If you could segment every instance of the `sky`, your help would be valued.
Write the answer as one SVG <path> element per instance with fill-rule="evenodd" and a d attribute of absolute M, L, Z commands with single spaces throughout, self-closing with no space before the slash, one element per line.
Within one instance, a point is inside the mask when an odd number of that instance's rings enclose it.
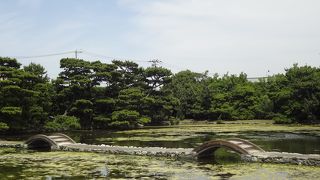
<path fill-rule="evenodd" d="M 244 71 L 250 77 L 259 77 L 279 73 L 283 73 L 285 68 L 289 68 L 295 63 L 320 67 L 320 1 L 315 0 L 175 0 L 17 0 L 0 0 L 0 56 L 16 57 L 24 66 L 32 62 L 41 64 L 46 68 L 50 77 L 55 78 L 61 70 L 59 66 L 59 60 L 64 57 L 74 57 L 75 53 L 39 58 L 24 58 L 20 56 L 31 56 L 67 52 L 82 49 L 83 53 L 77 54 L 79 58 L 92 61 L 97 60 L 108 63 L 114 58 L 122 60 L 126 59 L 135 61 L 144 67 L 151 66 L 147 61 L 153 59 L 159 59 L 164 62 L 161 65 L 170 69 L 175 72 L 187 69 L 198 72 L 203 72 L 207 70 L 211 73 L 226 74 L 238 74 Z"/>

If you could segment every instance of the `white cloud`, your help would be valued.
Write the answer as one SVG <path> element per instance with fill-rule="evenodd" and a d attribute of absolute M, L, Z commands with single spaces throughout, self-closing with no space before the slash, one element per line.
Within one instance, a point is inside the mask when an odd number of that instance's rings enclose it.
<path fill-rule="evenodd" d="M 139 1 L 127 0 L 120 4 L 136 13 L 132 20 L 136 25 L 136 29 L 128 34 L 128 43 L 134 44 L 150 56 L 158 57 L 172 64 L 177 64 L 184 68 L 189 68 L 194 70 L 203 71 L 207 69 L 222 73 L 228 72 L 237 73 L 244 71 L 253 76 L 263 76 L 268 69 L 275 73 L 280 71 L 296 62 L 318 66 L 320 57 L 317 52 L 320 47 L 320 13 L 319 9 L 320 1 L 310 0 L 267 0 L 262 1 L 250 0 L 231 0 L 227 1 L 209 0 L 169 0 Z"/>
<path fill-rule="evenodd" d="M 176 71 L 187 68 L 192 70 L 201 72 L 208 70 L 222 74 L 228 72 L 233 73 L 246 72 L 251 76 L 264 76 L 269 69 L 273 73 L 281 72 L 285 68 L 296 62 L 316 66 L 320 66 L 320 13 L 319 9 L 320 1 L 316 0 L 180 0 L 119 0 L 116 5 L 108 1 L 98 1 L 94 3 L 83 1 L 53 1 L 49 3 L 42 0 L 18 0 L 14 1 L 0 2 L 0 41 L 6 43 L 0 43 L 1 55 L 35 55 L 62 52 L 78 49 L 82 49 L 109 56 L 124 57 L 145 60 L 158 58 L 164 61 L 164 65 Z M 22 63 L 27 64 L 31 61 L 43 64 L 48 70 L 50 76 L 55 77 L 59 71 L 59 57 L 52 57 L 40 59 L 22 59 Z M 61 6 L 63 2 L 65 6 Z"/>

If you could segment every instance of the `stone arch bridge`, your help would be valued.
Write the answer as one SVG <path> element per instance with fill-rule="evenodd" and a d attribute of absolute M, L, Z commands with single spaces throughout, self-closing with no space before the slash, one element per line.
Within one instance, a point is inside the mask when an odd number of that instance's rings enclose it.
<path fill-rule="evenodd" d="M 29 138 L 25 143 L 27 145 L 28 149 L 41 149 L 56 150 L 60 148 L 62 146 L 73 144 L 77 144 L 76 143 L 73 139 L 66 135 L 61 133 L 56 133 L 51 135 L 47 135 L 41 134 L 35 135 Z"/>
<path fill-rule="evenodd" d="M 46 135 L 40 134 L 30 137 L 25 143 L 29 149 L 46 149 L 55 150 L 78 151 L 103 152 L 129 154 L 147 155 L 164 156 L 190 156 L 198 158 L 210 156 L 219 148 L 224 148 L 229 149 L 241 155 L 252 155 L 256 153 L 264 152 L 264 150 L 249 141 L 237 138 L 228 139 L 214 140 L 207 142 L 193 149 L 191 148 L 173 148 L 151 147 L 134 147 L 120 146 L 98 145 L 90 145 L 77 143 L 68 136 L 64 134 L 57 133 L 50 135 Z"/>
<path fill-rule="evenodd" d="M 249 155 L 257 153 L 265 152 L 263 149 L 251 142 L 243 139 L 237 138 L 232 138 L 228 139 L 218 140 L 214 140 L 207 142 L 206 142 L 193 150 L 196 154 L 197 157 L 203 157 L 210 156 L 213 152 L 222 147 L 233 151 L 239 154 L 244 155 Z"/>

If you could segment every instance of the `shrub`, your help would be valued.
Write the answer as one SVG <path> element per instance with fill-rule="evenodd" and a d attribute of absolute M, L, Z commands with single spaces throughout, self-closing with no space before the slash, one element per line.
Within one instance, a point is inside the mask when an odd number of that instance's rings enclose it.
<path fill-rule="evenodd" d="M 139 118 L 138 123 L 142 125 L 147 123 L 151 122 L 151 118 L 143 116 L 144 117 Z"/>
<path fill-rule="evenodd" d="M 111 121 L 111 117 L 102 115 L 100 115 L 93 118 L 94 129 L 106 129 L 110 123 Z"/>
<path fill-rule="evenodd" d="M 286 116 L 280 114 L 276 114 L 273 118 L 275 124 L 289 124 L 293 123 L 291 119 L 290 119 Z"/>
<path fill-rule="evenodd" d="M 22 111 L 23 110 L 19 107 L 2 107 L 4 108 L 0 108 L 2 109 L 0 110 L 2 114 L 4 114 L 8 116 L 17 116 L 21 115 Z"/>
<path fill-rule="evenodd" d="M 45 124 L 44 128 L 49 131 L 63 131 L 76 129 L 80 129 L 81 127 L 79 121 L 79 119 L 73 116 L 58 115 L 52 120 L 54 121 L 50 121 Z"/>
<path fill-rule="evenodd" d="M 223 120 L 219 119 L 221 120 L 217 120 L 216 123 L 217 124 L 224 124 Z"/>
<path fill-rule="evenodd" d="M 111 116 L 112 121 L 109 125 L 113 127 L 120 128 L 132 128 L 136 127 L 140 125 L 143 125 L 150 122 L 151 120 L 149 117 L 141 116 L 139 112 L 130 110 L 122 110 L 120 111 L 114 111 L 112 114 L 112 118 Z"/>
<path fill-rule="evenodd" d="M 178 125 L 180 122 L 180 120 L 176 118 L 172 117 L 170 117 L 169 121 L 170 119 L 170 124 L 173 125 Z"/>
<path fill-rule="evenodd" d="M 10 128 L 8 126 L 6 123 L 0 122 L 0 131 L 4 131 Z"/>

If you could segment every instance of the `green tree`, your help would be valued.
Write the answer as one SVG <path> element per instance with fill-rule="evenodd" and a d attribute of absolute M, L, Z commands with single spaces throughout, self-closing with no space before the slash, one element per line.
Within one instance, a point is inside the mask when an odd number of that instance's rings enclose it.
<path fill-rule="evenodd" d="M 292 68 L 286 70 L 286 76 L 289 82 L 289 86 L 292 90 L 291 97 L 289 100 L 290 105 L 289 108 L 289 112 L 288 116 L 297 122 L 304 123 L 312 123 L 320 120 L 320 111 L 319 113 L 320 105 L 319 101 L 320 97 L 320 69 L 318 68 L 307 66 L 303 66 L 299 67 L 296 63 Z"/>
<path fill-rule="evenodd" d="M 177 111 L 178 115 L 181 119 L 185 118 L 200 119 L 208 118 L 208 111 L 210 108 L 211 104 L 210 91 L 207 87 L 210 80 L 205 73 L 203 74 L 192 72 L 189 70 L 185 70 L 187 71 L 182 71 L 178 73 L 173 76 L 171 82 L 165 86 L 168 90 L 169 88 L 172 92 L 174 97 L 178 98 L 181 104 L 177 107 L 178 113 Z"/>
<path fill-rule="evenodd" d="M 227 120 L 246 119 L 252 119 L 256 117 L 255 110 L 255 104 L 260 94 L 256 92 L 256 88 L 252 83 L 247 80 L 247 75 L 242 72 L 239 76 L 233 75 L 229 75 L 227 74 L 220 78 L 218 77 L 213 78 L 210 84 L 209 88 L 211 89 L 212 97 L 212 103 L 211 101 L 212 106 L 210 110 L 211 112 L 211 119 L 223 119 Z"/>
<path fill-rule="evenodd" d="M 71 109 L 69 114 L 76 117 L 80 119 L 80 124 L 82 128 L 87 129 L 92 129 L 93 127 L 93 104 L 90 100 L 80 99 L 78 100 L 76 100 Z"/>
<path fill-rule="evenodd" d="M 42 77 L 38 76 L 31 71 L 25 71 L 24 69 L 20 69 L 20 65 L 15 59 L 5 58 L 0 58 L 0 104 L 0 122 L 6 123 L 8 127 L 12 130 L 26 130 L 31 129 L 36 130 L 41 128 L 47 119 L 51 104 L 50 105 L 51 100 L 49 91 L 51 86 L 45 81 L 43 81 Z M 26 67 L 36 66 L 40 68 L 43 66 L 33 64 Z M 47 75 L 41 74 L 45 76 Z"/>
<path fill-rule="evenodd" d="M 126 61 L 112 60 L 112 65 L 117 68 L 111 72 L 111 76 L 110 85 L 107 89 L 107 93 L 109 93 L 112 97 L 116 97 L 121 90 L 133 87 L 138 87 L 142 88 L 145 86 L 144 81 L 143 71 L 144 71 L 138 64 L 131 61 Z"/>
<path fill-rule="evenodd" d="M 27 66 L 24 66 L 24 71 L 29 73 L 35 75 L 39 81 L 45 83 L 46 81 L 47 83 L 49 79 L 46 71 L 44 67 L 39 64 L 31 63 Z"/>
<path fill-rule="evenodd" d="M 150 122 L 150 118 L 141 116 L 139 112 L 130 110 L 121 110 L 119 111 L 114 111 L 112 114 L 112 121 L 110 124 L 110 126 L 119 128 L 123 128 L 127 129 L 128 128 L 132 128 L 136 127 L 140 124 L 144 124 Z"/>
<path fill-rule="evenodd" d="M 151 90 L 151 92 L 154 92 L 159 90 L 165 84 L 169 83 L 171 80 L 172 72 L 168 69 L 161 67 L 149 67 L 145 69 L 145 80 L 148 86 Z"/>

